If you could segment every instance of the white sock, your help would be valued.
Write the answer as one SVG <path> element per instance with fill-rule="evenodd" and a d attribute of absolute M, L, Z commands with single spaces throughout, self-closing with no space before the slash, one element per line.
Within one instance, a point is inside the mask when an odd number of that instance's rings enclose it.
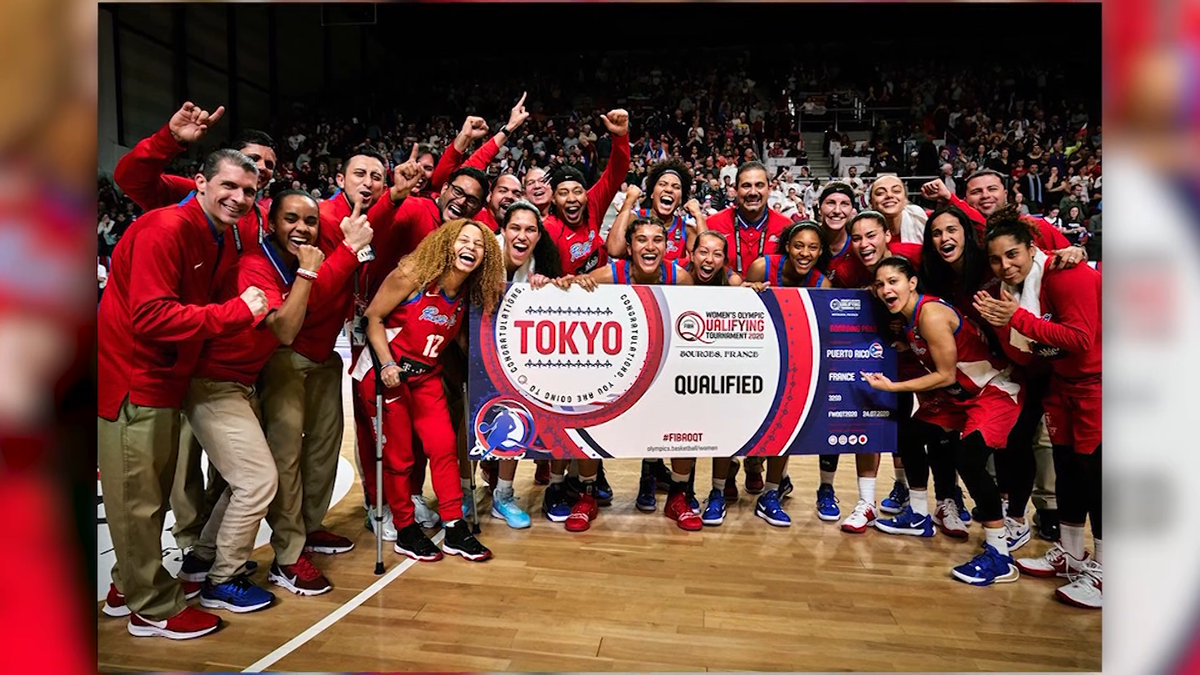
<path fill-rule="evenodd" d="M 504 491 L 511 491 L 513 488 L 513 480 L 498 479 L 496 489 Z"/>
<path fill-rule="evenodd" d="M 779 483 L 765 482 L 765 491 L 773 491 L 778 492 L 779 488 Z"/>
<path fill-rule="evenodd" d="M 904 485 L 905 487 L 909 487 L 905 469 L 901 467 L 894 467 L 895 480 L 900 483 Z"/>
<path fill-rule="evenodd" d="M 914 489 L 910 489 L 910 505 L 914 513 L 918 515 L 929 516 L 929 508 L 927 498 L 927 489 L 920 490 Z"/>
<path fill-rule="evenodd" d="M 722 491 L 725 489 L 727 479 L 722 479 L 712 478 L 712 485 L 714 489 Z"/>
<path fill-rule="evenodd" d="M 677 473 L 672 468 L 671 473 L 671 478 L 672 482 L 677 483 L 687 483 L 690 477 L 690 473 Z"/>
<path fill-rule="evenodd" d="M 594 474 L 590 476 L 586 476 L 580 475 L 579 478 L 582 483 L 593 483 L 596 481 L 597 475 Z"/>
<path fill-rule="evenodd" d="M 876 477 L 858 477 L 858 487 L 860 499 L 870 505 L 875 505 L 876 489 Z"/>
<path fill-rule="evenodd" d="M 828 485 L 832 486 L 836 472 L 832 471 L 828 471 L 820 470 L 820 483 L 823 485 Z"/>
<path fill-rule="evenodd" d="M 1085 553 L 1084 537 L 1085 533 L 1083 525 L 1070 525 L 1063 523 L 1060 526 L 1061 538 L 1061 543 L 1064 550 L 1075 559 L 1079 561 L 1083 560 Z"/>
<path fill-rule="evenodd" d="M 460 483 L 463 490 L 468 490 L 468 491 L 472 489 L 472 482 L 470 478 L 461 478 Z"/>
<path fill-rule="evenodd" d="M 560 474 L 551 473 L 549 482 L 551 485 L 556 484 L 562 484 L 565 480 L 565 475 L 560 473 Z"/>
<path fill-rule="evenodd" d="M 1102 539 L 1094 539 L 1094 559 L 1097 564 L 1102 564 Z"/>
<path fill-rule="evenodd" d="M 994 548 L 1002 555 L 1009 555 L 1007 539 L 1007 531 L 1005 527 L 993 528 L 985 528 L 985 542 Z"/>

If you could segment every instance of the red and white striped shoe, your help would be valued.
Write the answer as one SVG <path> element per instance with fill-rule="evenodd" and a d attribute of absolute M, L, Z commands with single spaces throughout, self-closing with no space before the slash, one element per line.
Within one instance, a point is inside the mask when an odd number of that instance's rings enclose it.
<path fill-rule="evenodd" d="M 862 533 L 876 521 L 876 514 L 874 506 L 862 500 L 860 500 L 854 510 L 841 524 L 841 529 L 846 532 L 853 533 Z"/>

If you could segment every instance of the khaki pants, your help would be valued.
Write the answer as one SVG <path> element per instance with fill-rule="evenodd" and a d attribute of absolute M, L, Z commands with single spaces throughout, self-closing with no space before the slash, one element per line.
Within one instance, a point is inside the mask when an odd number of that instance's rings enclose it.
<path fill-rule="evenodd" d="M 342 375 L 344 362 L 337 353 L 323 363 L 314 362 L 288 348 L 279 348 L 263 370 L 261 404 L 267 438 L 278 472 L 278 489 L 267 515 L 267 521 L 273 531 L 271 543 L 279 565 L 293 565 L 303 550 L 307 534 L 318 530 L 331 502 L 343 432 Z"/>
<path fill-rule="evenodd" d="M 196 545 L 196 554 L 202 558 L 215 561 L 208 575 L 211 584 L 220 584 L 245 573 L 244 567 L 252 552 L 259 525 L 275 495 L 278 480 L 276 465 L 261 427 L 253 388 L 236 383 L 196 378 L 191 381 L 185 409 L 197 439 L 207 450 L 210 462 L 230 484 L 217 503 Z"/>
<path fill-rule="evenodd" d="M 162 531 L 178 455 L 179 429 L 179 409 L 135 406 L 126 398 L 115 421 L 98 418 L 98 458 L 107 520 L 117 561 L 112 570 L 113 581 L 126 598 L 128 608 L 147 619 L 161 621 L 178 614 L 186 604 L 180 583 L 162 565 Z"/>
<path fill-rule="evenodd" d="M 1037 510 L 1057 510 L 1057 503 L 1055 489 L 1056 476 L 1054 467 L 1053 450 L 1043 416 L 1033 443 L 1034 454 L 1037 467 L 1033 491 L 1031 496 L 1033 504 Z"/>
<path fill-rule="evenodd" d="M 181 415 L 181 431 L 179 445 L 179 456 L 169 503 L 176 519 L 171 531 L 179 548 L 185 550 L 196 545 L 201 533 L 211 514 L 216 503 L 228 485 L 210 460 L 207 473 L 207 486 L 201 467 L 202 444 L 195 437 L 186 415 Z"/>

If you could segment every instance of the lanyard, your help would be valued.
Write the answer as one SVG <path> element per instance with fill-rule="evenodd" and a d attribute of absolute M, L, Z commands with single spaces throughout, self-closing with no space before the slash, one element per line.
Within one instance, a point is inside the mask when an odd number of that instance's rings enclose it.
<path fill-rule="evenodd" d="M 735 210 L 734 218 L 735 218 L 734 236 L 735 246 L 735 260 L 736 270 L 740 276 L 743 276 L 743 266 L 741 252 L 741 245 L 740 230 L 753 228 L 760 230 L 760 236 L 758 244 L 758 257 L 762 257 L 765 250 L 765 244 L 766 238 L 765 225 L 769 215 L 769 211 L 765 211 L 761 219 L 757 223 L 751 224 L 747 224 Z"/>
<path fill-rule="evenodd" d="M 258 227 L 257 232 L 257 243 L 262 246 L 264 239 L 264 234 L 262 216 L 257 204 L 252 207 L 255 215 Z M 243 247 L 237 223 L 234 223 L 231 227 L 237 253 L 240 257 L 243 251 Z"/>

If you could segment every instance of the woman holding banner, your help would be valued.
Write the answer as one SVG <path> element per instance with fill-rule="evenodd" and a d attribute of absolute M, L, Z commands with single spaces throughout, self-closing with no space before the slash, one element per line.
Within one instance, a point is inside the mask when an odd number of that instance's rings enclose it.
<path fill-rule="evenodd" d="M 921 376 L 896 382 L 879 373 L 862 373 L 869 385 L 878 390 L 895 393 L 917 393 L 921 403 L 915 418 L 961 435 L 953 443 L 959 472 L 978 506 L 986 537 L 984 550 L 970 561 L 953 569 L 953 577 L 967 584 L 980 585 L 1016 581 L 1020 575 L 1008 548 L 999 492 L 985 466 L 996 448 L 1002 447 L 1021 410 L 1021 387 L 1010 379 L 1011 365 L 991 353 L 986 339 L 978 326 L 941 299 L 920 293 L 915 268 L 909 260 L 897 256 L 884 258 L 876 269 L 875 294 L 891 313 L 903 316 L 907 323 L 906 334 L 909 348 L 928 372 Z M 910 503 L 928 537 L 933 531 L 926 499 L 912 499 Z"/>
<path fill-rule="evenodd" d="M 385 490 L 398 532 L 395 551 L 419 561 L 438 561 L 445 552 L 478 562 L 490 558 L 492 553 L 475 539 L 462 516 L 462 490 L 459 479 L 455 429 L 451 424 L 440 374 L 440 356 L 447 343 L 458 338 L 464 317 L 464 298 L 491 313 L 505 290 L 502 255 L 493 234 L 484 225 L 467 219 L 450 220 L 430 234 L 388 275 L 366 311 L 367 336 L 371 351 L 361 355 L 353 373 L 372 417 L 378 412 L 374 409 L 376 377 L 385 385 L 383 418 Z M 415 521 L 408 478 L 413 464 L 412 434 L 419 434 L 430 465 L 432 479 L 446 533 L 442 551 L 437 549 Z M 372 366 L 372 352 L 380 364 L 378 371 Z"/>
<path fill-rule="evenodd" d="M 631 255 L 630 260 L 615 260 L 585 275 L 574 277 L 571 281 L 589 291 L 594 290 L 598 284 L 693 285 L 693 279 L 687 271 L 665 260 L 667 228 L 660 220 L 638 218 L 625 229 L 626 246 Z M 694 459 L 673 459 L 671 461 L 671 481 L 668 502 L 663 514 L 675 521 L 682 530 L 695 531 L 702 529 L 701 519 L 691 505 L 687 485 L 695 463 Z M 587 530 L 598 513 L 594 493 L 599 460 L 578 460 L 578 467 L 583 489 L 565 524 L 567 531 L 578 532 Z"/>
<path fill-rule="evenodd" d="M 815 288 L 831 288 L 832 284 L 822 271 L 828 263 L 829 254 L 820 225 L 810 219 L 788 225 L 783 231 L 776 246 L 776 254 L 763 256 L 752 263 L 747 271 L 745 283 L 759 291 L 771 286 Z M 788 455 L 767 458 L 766 490 L 756 501 L 755 515 L 778 527 L 790 527 L 791 519 L 781 507 L 780 501 L 794 490 L 787 472 Z M 714 489 L 709 496 L 704 515 L 706 524 L 713 520 L 718 525 L 725 511 L 724 495 Z"/>

